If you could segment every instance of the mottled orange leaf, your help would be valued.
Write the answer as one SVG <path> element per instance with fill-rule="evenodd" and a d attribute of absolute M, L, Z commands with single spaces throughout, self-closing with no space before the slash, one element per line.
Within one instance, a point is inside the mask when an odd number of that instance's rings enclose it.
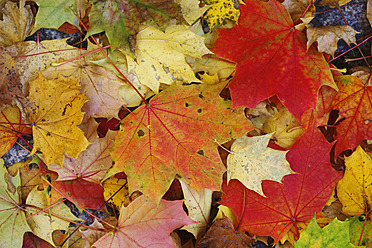
<path fill-rule="evenodd" d="M 112 152 L 113 159 L 116 163 L 109 174 L 113 174 L 124 171 L 128 178 L 129 192 L 139 190 L 157 202 L 167 190 L 175 177 L 179 177 L 197 191 L 206 188 L 213 190 L 219 190 L 222 182 L 222 175 L 226 169 L 221 162 L 217 149 L 219 143 L 223 143 L 243 135 L 252 128 L 245 116 L 242 108 L 237 109 L 232 113 L 230 101 L 220 98 L 218 94 L 225 84 L 211 85 L 194 85 L 184 86 L 175 84 L 156 96 L 146 105 L 141 106 L 137 110 L 122 121 L 122 127 L 116 139 Z"/>

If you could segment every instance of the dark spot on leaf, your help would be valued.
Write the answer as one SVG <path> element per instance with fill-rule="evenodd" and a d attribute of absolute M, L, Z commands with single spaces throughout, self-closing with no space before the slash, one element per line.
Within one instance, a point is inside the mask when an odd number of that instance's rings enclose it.
<path fill-rule="evenodd" d="M 48 131 L 46 135 L 48 136 L 51 136 L 51 133 L 49 132 Z"/>
<path fill-rule="evenodd" d="M 189 107 L 190 105 L 187 103 L 185 103 L 185 107 Z"/>
<path fill-rule="evenodd" d="M 202 156 L 204 156 L 204 151 L 202 150 L 198 150 L 197 153 Z"/>
<path fill-rule="evenodd" d="M 144 131 L 142 130 L 138 130 L 138 132 L 137 133 L 139 137 L 141 137 L 145 135 Z"/>
<path fill-rule="evenodd" d="M 203 100 L 205 99 L 205 98 L 202 93 L 201 93 L 197 96 Z"/>
<path fill-rule="evenodd" d="M 202 109 L 200 108 L 196 110 L 198 111 L 196 112 L 201 113 L 202 111 Z"/>

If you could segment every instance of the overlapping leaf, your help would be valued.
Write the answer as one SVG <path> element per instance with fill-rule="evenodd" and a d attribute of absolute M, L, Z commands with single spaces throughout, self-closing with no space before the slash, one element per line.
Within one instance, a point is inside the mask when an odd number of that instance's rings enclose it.
<path fill-rule="evenodd" d="M 87 98 L 79 93 L 80 87 L 77 80 L 72 78 L 65 78 L 61 76 L 54 80 L 46 80 L 40 72 L 38 78 L 30 83 L 30 90 L 29 99 L 34 108 L 29 111 L 29 120 L 32 124 L 34 143 L 32 154 L 39 148 L 43 154 L 47 164 L 54 163 L 62 165 L 64 158 L 64 154 L 76 158 L 81 151 L 85 150 L 89 143 L 85 137 L 83 131 L 77 127 L 81 122 L 83 115 L 81 109 Z"/>
<path fill-rule="evenodd" d="M 370 121 L 372 118 L 372 101 L 371 103 L 372 95 L 372 87 L 364 85 L 360 79 L 354 76 L 348 75 L 344 75 L 346 76 L 334 77 L 340 90 L 333 101 L 331 108 L 339 110 L 339 114 L 346 118 L 337 127 L 337 134 L 336 154 L 338 154 L 344 150 L 349 149 L 353 149 L 364 139 L 372 139 L 371 129 L 372 125 Z"/>
<path fill-rule="evenodd" d="M 175 19 L 179 22 L 184 22 L 179 6 L 172 0 L 147 0 L 139 1 L 117 0 L 111 0 L 105 1 L 95 0 L 90 2 L 94 5 L 89 15 L 91 26 L 87 35 L 103 32 L 104 30 L 113 50 L 114 49 L 121 48 L 126 50 L 133 49 L 133 42 L 135 42 L 135 35 L 138 33 L 140 24 L 149 25 L 164 30 L 169 24 L 170 20 Z"/>
<path fill-rule="evenodd" d="M 332 145 L 327 142 L 319 131 L 313 126 L 306 131 L 290 150 L 287 155 L 287 159 L 291 166 L 292 170 L 299 174 L 288 175 L 283 178 L 281 183 L 269 181 L 264 181 L 262 184 L 263 191 L 267 198 L 261 196 L 254 192 L 244 188 L 244 186 L 235 180 L 230 181 L 228 186 L 224 185 L 222 189 L 225 194 L 223 194 L 222 204 L 231 208 L 239 217 L 242 213 L 242 207 L 245 201 L 245 207 L 239 229 L 248 231 L 253 234 L 273 237 L 275 242 L 279 241 L 287 231 L 298 222 L 309 220 L 313 217 L 315 212 L 320 212 L 322 208 L 329 198 L 337 182 L 340 178 L 341 174 L 332 169 L 329 162 L 329 152 Z"/>
<path fill-rule="evenodd" d="M 17 188 L 21 184 L 19 175 L 12 177 L 8 174 L 4 165 L 4 161 L 0 159 L 0 224 L 0 232 L 1 246 L 5 247 L 20 248 L 22 247 L 23 236 L 25 232 L 30 232 L 31 230 L 29 226 L 26 221 L 25 211 L 20 206 L 20 197 L 18 193 Z"/>
<path fill-rule="evenodd" d="M 139 247 L 149 247 L 154 246 L 167 248 L 174 247 L 171 236 L 169 234 L 175 229 L 185 225 L 193 224 L 194 222 L 188 218 L 182 207 L 182 201 L 169 201 L 161 200 L 159 204 L 157 204 L 144 196 L 140 196 L 127 207 L 121 207 L 120 215 L 115 232 L 106 234 L 92 245 L 97 248 L 116 248 Z"/>
<path fill-rule="evenodd" d="M 176 176 L 180 178 L 198 192 L 204 188 L 215 190 L 220 188 L 222 172 L 226 171 L 220 160 L 217 150 L 218 143 L 223 143 L 233 138 L 241 136 L 251 128 L 241 109 L 231 112 L 231 106 L 230 102 L 219 97 L 219 93 L 225 85 L 219 84 L 217 85 L 192 85 L 188 86 L 174 85 L 162 92 L 151 100 L 148 105 L 139 107 L 134 113 L 123 120 L 122 127 L 116 139 L 112 154 L 115 164 L 110 174 L 114 174 L 124 171 L 128 177 L 129 191 L 139 190 L 157 202 L 167 190 Z"/>
<path fill-rule="evenodd" d="M 247 106 L 251 108 L 261 101 L 275 94 L 282 100 L 290 112 L 299 120 L 302 114 L 306 109 L 315 108 L 318 91 L 321 85 L 328 85 L 336 89 L 329 67 L 322 54 L 311 48 L 306 51 L 306 38 L 303 33 L 295 29 L 291 18 L 283 5 L 276 1 L 271 0 L 267 2 L 252 0 L 248 0 L 240 7 L 241 15 L 238 25 L 229 30 L 219 30 L 219 37 L 213 50 L 218 56 L 237 62 L 237 67 L 235 76 L 229 86 L 232 94 L 233 107 L 242 106 Z"/>

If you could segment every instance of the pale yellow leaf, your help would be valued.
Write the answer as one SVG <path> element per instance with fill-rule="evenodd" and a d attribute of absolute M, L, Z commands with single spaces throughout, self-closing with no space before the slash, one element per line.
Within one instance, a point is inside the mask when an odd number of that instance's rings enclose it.
<path fill-rule="evenodd" d="M 308 50 L 314 42 L 318 42 L 318 52 L 325 52 L 333 56 L 335 51 L 337 50 L 337 44 L 340 39 L 343 39 L 349 46 L 353 43 L 356 44 L 356 40 L 355 35 L 359 33 L 349 26 L 348 25 L 336 26 L 314 27 L 310 25 L 307 25 L 307 39 L 308 37 L 307 46 Z"/>
<path fill-rule="evenodd" d="M 208 189 L 202 189 L 200 193 L 199 193 L 181 180 L 179 180 L 181 185 L 185 200 L 185 204 L 188 210 L 188 215 L 190 218 L 199 223 L 195 224 L 187 225 L 181 229 L 186 230 L 193 234 L 198 241 L 201 237 L 205 232 L 208 227 L 210 217 L 210 213 L 212 200 L 212 191 Z"/>
<path fill-rule="evenodd" d="M 0 18 L 0 45 L 5 46 L 9 46 L 16 42 L 19 42 L 24 40 L 30 32 L 34 21 L 34 17 L 32 13 L 31 9 L 29 5 L 25 6 L 25 0 L 20 0 L 19 7 L 17 3 L 7 1 L 4 7 L 1 11 L 3 16 L 2 21 Z"/>
<path fill-rule="evenodd" d="M 176 4 L 177 2 L 181 7 L 181 11 L 184 17 L 188 24 L 192 25 L 195 21 L 203 15 L 203 13 L 211 6 L 206 5 L 202 7 L 199 7 L 200 3 L 200 1 L 198 0 L 176 0 Z"/>
<path fill-rule="evenodd" d="M 36 186 L 30 193 L 26 200 L 26 204 L 30 205 L 30 207 L 26 207 L 27 210 L 26 215 L 28 217 L 34 215 L 34 216 L 27 220 L 27 222 L 31 228 L 33 233 L 39 237 L 50 243 L 54 245 L 52 238 L 52 232 L 55 230 L 68 230 L 69 222 L 63 219 L 64 218 L 73 221 L 83 221 L 79 218 L 78 218 L 72 214 L 70 208 L 68 207 L 62 202 L 56 205 L 44 212 L 40 212 L 39 213 L 40 209 L 44 209 L 48 207 L 48 202 L 44 191 L 38 191 Z M 52 215 L 55 214 L 62 217 L 62 218 L 56 217 Z M 36 207 L 38 208 L 31 207 L 32 206 Z M 36 215 L 33 214 L 37 213 Z"/>
<path fill-rule="evenodd" d="M 195 76 L 190 66 L 186 63 L 185 59 L 186 55 L 193 57 L 199 58 L 206 54 L 212 53 L 204 46 L 204 39 L 190 31 L 186 26 L 180 25 L 175 25 L 167 28 L 165 32 L 159 30 L 151 27 L 145 27 L 137 34 L 136 60 L 127 55 L 128 71 L 134 71 L 137 75 L 141 83 L 147 86 L 156 93 L 158 92 L 160 83 L 171 84 L 177 80 L 188 82 L 201 82 Z"/>
<path fill-rule="evenodd" d="M 267 135 L 252 137 L 244 136 L 236 140 L 231 147 L 232 152 L 228 155 L 227 162 L 227 178 L 228 182 L 232 179 L 238 179 L 246 187 L 265 197 L 265 196 L 262 190 L 261 184 L 263 180 L 270 180 L 280 182 L 285 175 L 294 174 L 288 162 L 285 158 L 287 151 L 281 151 L 272 149 L 267 147 L 272 134 L 265 134 Z"/>

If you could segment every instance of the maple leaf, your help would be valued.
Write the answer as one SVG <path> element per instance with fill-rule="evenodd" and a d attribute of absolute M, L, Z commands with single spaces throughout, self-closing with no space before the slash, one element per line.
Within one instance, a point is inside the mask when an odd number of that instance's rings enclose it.
<path fill-rule="evenodd" d="M 372 181 L 370 175 L 372 171 L 372 159 L 359 145 L 350 157 L 345 157 L 345 162 L 346 168 L 344 177 L 338 182 L 337 188 L 338 196 L 343 207 L 341 212 L 347 215 L 355 215 L 368 214 L 370 217 L 370 206 L 372 202 L 372 189 L 371 185 Z"/>
<path fill-rule="evenodd" d="M 229 219 L 225 216 L 222 217 L 224 218 L 216 220 L 203 238 L 196 244 L 195 248 L 204 248 L 213 247 L 217 248 L 240 247 L 251 247 L 252 240 L 248 235 L 243 232 L 236 232 L 233 225 Z"/>
<path fill-rule="evenodd" d="M 245 136 L 237 139 L 232 145 L 231 148 L 232 153 L 229 154 L 227 160 L 227 180 L 228 184 L 231 179 L 237 179 L 244 184 L 245 187 L 254 191 L 263 196 L 265 196 L 262 191 L 261 184 L 263 180 L 270 180 L 280 182 L 285 175 L 293 174 L 288 162 L 285 158 L 288 151 L 281 151 L 272 149 L 267 147 L 272 134 L 265 134 L 267 135 L 251 137 Z"/>
<path fill-rule="evenodd" d="M 349 231 L 350 223 L 349 221 L 343 222 L 335 219 L 328 225 L 323 228 L 319 227 L 316 221 L 316 217 L 314 216 L 310 223 L 305 230 L 301 234 L 300 239 L 294 243 L 294 247 L 300 248 L 323 247 L 343 247 L 348 248 L 357 247 L 350 243 Z"/>
<path fill-rule="evenodd" d="M 260 235 L 265 236 L 269 235 L 273 238 L 275 243 L 279 241 L 288 230 L 298 222 L 302 222 L 312 218 L 315 212 L 320 212 L 322 208 L 329 198 L 338 180 L 342 177 L 342 173 L 337 172 L 330 167 L 329 158 L 329 154 L 332 144 L 328 143 L 313 124 L 299 139 L 291 148 L 287 154 L 287 159 L 290 164 L 293 171 L 298 174 L 288 175 L 283 178 L 281 183 L 269 181 L 263 181 L 262 185 L 263 191 L 267 198 L 265 198 L 252 191 L 245 189 L 243 185 L 236 180 L 231 180 L 228 186 L 223 184 L 222 191 L 224 192 L 221 204 L 228 206 L 239 216 L 242 212 L 242 207 L 245 202 L 244 213 L 239 228 L 241 230 L 245 230 L 256 235 Z"/>
<path fill-rule="evenodd" d="M 30 6 L 25 6 L 25 0 L 21 0 L 18 7 L 17 3 L 9 1 L 6 2 L 5 6 L 2 10 L 3 17 L 0 21 L 0 46 L 9 46 L 16 42 L 22 41 L 29 35 L 33 22 L 33 15 Z"/>
<path fill-rule="evenodd" d="M 221 57 L 237 62 L 236 73 L 229 86 L 234 108 L 238 106 L 246 106 L 251 108 L 261 101 L 276 94 L 294 116 L 299 120 L 302 114 L 306 109 L 315 108 L 318 91 L 321 85 L 327 85 L 336 89 L 329 67 L 322 54 L 311 48 L 306 51 L 306 36 L 301 32 L 293 28 L 293 23 L 286 9 L 279 2 L 272 0 L 267 2 L 252 0 L 248 0 L 240 7 L 241 13 L 238 26 L 228 30 L 218 30 L 219 36 L 212 51 Z"/>
<path fill-rule="evenodd" d="M 211 205 L 212 201 L 212 191 L 208 189 L 202 189 L 200 194 L 193 189 L 189 187 L 186 183 L 179 179 L 181 185 L 185 200 L 185 204 L 188 210 L 188 216 L 193 220 L 199 223 L 196 224 L 188 225 L 181 229 L 188 231 L 193 234 L 198 241 L 205 232 L 209 225 L 208 225 L 210 218 Z"/>
<path fill-rule="evenodd" d="M 176 25 L 168 28 L 163 32 L 157 29 L 150 27 L 145 27 L 137 34 L 136 59 L 127 55 L 128 71 L 136 72 L 140 82 L 148 87 L 157 94 L 160 83 L 171 84 L 178 78 L 188 83 L 193 82 L 200 82 L 195 76 L 190 66 L 186 63 L 185 59 L 186 55 L 198 58 L 200 58 L 205 54 L 211 54 L 204 44 L 204 39 L 190 31 L 187 26 L 181 25 Z"/>
<path fill-rule="evenodd" d="M 201 17 L 206 10 L 210 8 L 210 6 L 206 5 L 202 7 L 198 6 L 200 5 L 200 2 L 197 0 L 176 0 L 176 4 L 177 3 L 180 5 L 181 9 L 181 11 L 185 20 L 186 20 L 189 25 L 192 25 L 195 21 Z"/>
<path fill-rule="evenodd" d="M 105 31 L 105 33 L 108 39 L 112 49 L 116 49 L 121 48 L 128 51 L 130 50 L 129 44 L 131 39 L 133 41 L 135 36 L 138 32 L 141 24 L 152 26 L 164 30 L 169 24 L 170 20 L 176 19 L 178 23 L 184 21 L 179 6 L 172 0 L 145 0 L 141 1 L 115 0 L 102 1 L 98 0 L 91 1 L 93 6 L 89 16 L 91 25 L 89 30 L 87 36 Z"/>
<path fill-rule="evenodd" d="M 20 207 L 20 197 L 18 193 L 17 189 L 21 184 L 20 178 L 18 173 L 15 177 L 11 177 L 7 172 L 6 168 L 4 167 L 4 163 L 3 159 L 0 159 L 0 225 L 0 232 L 1 246 L 5 247 L 20 248 L 22 247 L 23 236 L 25 232 L 30 232 L 31 230 L 29 226 L 26 221 L 26 217 L 22 207 Z"/>
<path fill-rule="evenodd" d="M 19 79 L 23 85 L 23 89 L 25 92 L 27 83 L 34 80 L 38 77 L 38 72 L 44 70 L 50 66 L 52 62 L 59 62 L 59 60 L 67 60 L 80 56 L 79 49 L 71 47 L 67 48 L 66 39 L 58 39 L 56 40 L 49 40 L 43 41 L 38 43 L 33 41 L 21 42 L 17 42 L 12 46 L 5 48 L 8 52 L 13 58 L 17 69 L 19 74 Z"/>
<path fill-rule="evenodd" d="M 227 19 L 234 21 L 238 20 L 240 15 L 239 6 L 244 2 L 240 0 L 206 0 L 205 3 L 209 5 L 210 5 L 210 7 L 206 12 L 203 17 L 203 21 L 205 21 L 209 29 L 210 30 L 211 30 L 218 26 L 223 24 L 226 18 Z"/>
<path fill-rule="evenodd" d="M 348 25 L 334 26 L 314 27 L 310 25 L 306 25 L 307 27 L 307 39 L 308 37 L 307 46 L 308 50 L 314 42 L 318 42 L 318 52 L 325 52 L 334 56 L 334 54 L 337 49 L 337 44 L 340 39 L 344 40 L 350 47 L 351 43 L 356 44 L 356 40 L 355 35 L 359 33 L 349 26 Z"/>
<path fill-rule="evenodd" d="M 74 216 L 71 212 L 70 208 L 68 207 L 62 202 L 52 208 L 49 208 L 49 211 L 39 213 L 40 209 L 44 209 L 48 207 L 47 199 L 44 191 L 38 191 L 36 186 L 30 193 L 25 203 L 32 206 L 30 207 L 26 207 L 27 212 L 26 216 L 28 217 L 33 216 L 27 220 L 27 222 L 31 228 L 34 234 L 50 243 L 55 245 L 52 239 L 52 232 L 55 230 L 67 230 L 70 222 L 66 220 L 75 221 L 82 221 L 81 219 Z M 52 215 L 56 213 L 58 217 Z"/>
<path fill-rule="evenodd" d="M 58 177 L 57 181 L 61 181 L 72 180 L 80 178 L 90 182 L 100 184 L 101 179 L 103 178 L 107 171 L 112 166 L 112 162 L 109 151 L 113 145 L 113 141 L 116 135 L 116 132 L 109 130 L 105 137 L 99 138 L 95 131 L 98 125 L 94 119 L 90 119 L 86 127 L 85 136 L 91 143 L 86 150 L 79 154 L 77 159 L 69 157 L 65 155 L 63 166 L 53 163 L 48 165 L 49 170 L 57 171 Z M 94 131 L 89 132 L 89 129 Z"/>
<path fill-rule="evenodd" d="M 64 158 L 64 154 L 76 158 L 81 151 L 85 150 L 89 143 L 85 137 L 83 131 L 77 127 L 81 122 L 83 115 L 80 109 L 87 99 L 84 95 L 79 94 L 80 87 L 77 80 L 73 78 L 65 78 L 61 76 L 57 79 L 47 81 L 40 72 L 39 77 L 33 81 L 30 82 L 29 99 L 35 108 L 29 112 L 29 120 L 32 124 L 34 143 L 33 149 L 30 153 L 34 154 L 39 147 L 47 164 L 56 163 L 62 165 Z"/>
<path fill-rule="evenodd" d="M 128 190 L 127 181 L 126 179 L 118 178 L 113 177 L 108 179 L 103 182 L 104 192 L 104 197 L 105 201 L 114 205 L 117 209 L 121 209 L 122 205 L 127 206 L 129 202 L 129 194 Z"/>
<path fill-rule="evenodd" d="M 370 120 L 372 120 L 372 113 L 370 110 L 372 107 L 371 98 L 372 100 L 372 87 L 364 85 L 360 79 L 354 76 L 348 75 L 335 77 L 335 80 L 339 88 L 339 92 L 335 97 L 330 108 L 339 110 L 339 115 L 342 115 L 345 119 L 337 127 L 337 134 L 335 138 L 337 139 L 335 154 L 338 154 L 347 149 L 353 149 L 364 139 L 372 139 L 370 128 L 371 126 Z"/>
<path fill-rule="evenodd" d="M 0 147 L 0 158 L 12 147 L 19 137 L 23 136 L 21 135 L 31 134 L 31 130 L 28 126 L 24 125 L 23 126 L 22 115 L 18 107 L 7 107 L 2 111 L 0 113 L 0 141 L 1 139 Z"/>
<path fill-rule="evenodd" d="M 295 117 L 283 106 L 278 109 L 273 116 L 265 121 L 262 126 L 262 130 L 266 133 L 270 133 L 274 132 L 271 137 L 274 143 L 284 148 L 288 148 L 292 146 L 296 141 L 303 133 L 304 131 L 303 129 Z"/>
<path fill-rule="evenodd" d="M 230 102 L 220 98 L 218 94 L 225 84 L 211 85 L 195 85 L 183 86 L 174 84 L 156 96 L 145 106 L 140 107 L 122 121 L 122 127 L 117 137 L 111 154 L 115 164 L 106 177 L 124 171 L 128 177 L 129 187 L 129 192 L 139 190 L 157 202 L 168 189 L 176 175 L 198 192 L 204 188 L 219 190 L 221 183 L 221 176 L 225 170 L 221 162 L 217 149 L 217 143 L 223 143 L 240 136 L 251 129 L 248 121 L 244 116 L 241 107 L 232 113 Z"/>
<path fill-rule="evenodd" d="M 306 0 L 285 0 L 282 4 L 285 6 L 289 13 L 293 21 L 293 23 L 297 24 L 299 22 L 300 18 L 307 18 L 311 17 L 314 18 L 315 16 L 315 6 L 313 2 L 314 1 Z M 305 14 L 305 15 L 302 14 L 306 13 Z M 309 6 L 310 3 L 310 8 Z"/>
<path fill-rule="evenodd" d="M 120 215 L 117 226 L 114 233 L 108 233 L 93 244 L 93 247 L 102 248 L 100 247 L 110 248 L 119 247 L 117 248 L 140 247 L 174 247 L 171 236 L 169 234 L 175 229 L 185 225 L 193 224 L 194 222 L 187 216 L 182 207 L 183 201 L 168 201 L 162 200 L 157 204 L 149 199 L 142 195 L 126 207 L 121 207 Z"/>
<path fill-rule="evenodd" d="M 372 225 L 365 216 L 355 216 L 349 220 L 350 224 L 349 231 L 350 239 L 352 244 L 360 246 L 360 245 L 364 245 L 368 247 L 371 247 L 372 239 Z"/>
<path fill-rule="evenodd" d="M 106 234 L 104 226 L 95 218 L 93 222 L 90 226 L 92 228 L 89 228 L 86 230 L 79 229 L 79 233 L 80 232 L 82 237 L 84 240 L 84 247 L 92 247 L 93 244 L 100 238 Z"/>
<path fill-rule="evenodd" d="M 38 29 L 43 28 L 58 29 L 63 23 L 67 22 L 74 25 L 78 27 L 79 20 L 76 13 L 79 13 L 80 18 L 84 17 L 88 7 L 89 7 L 88 0 L 57 0 L 53 1 L 47 0 L 33 0 L 39 7 L 36 17 L 34 26 L 31 33 L 35 33 Z"/>

